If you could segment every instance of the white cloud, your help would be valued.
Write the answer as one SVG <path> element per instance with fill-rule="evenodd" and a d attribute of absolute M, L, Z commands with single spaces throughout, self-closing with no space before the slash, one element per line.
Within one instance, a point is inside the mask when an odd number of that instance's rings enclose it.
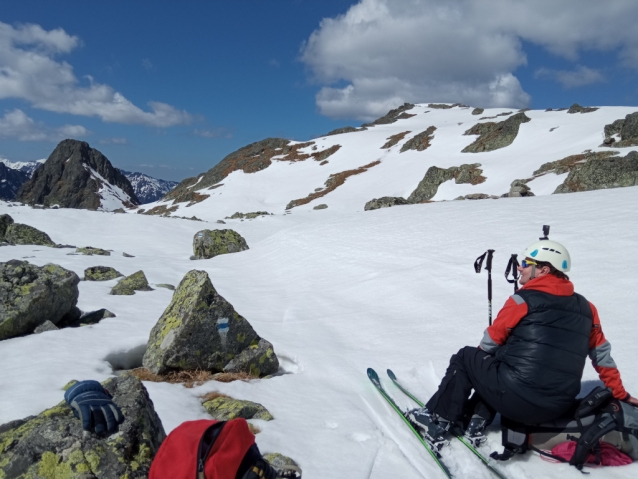
<path fill-rule="evenodd" d="M 232 138 L 232 134 L 224 128 L 216 128 L 214 129 L 203 130 L 195 129 L 193 132 L 194 135 L 206 138 L 225 138 L 227 139 Z"/>
<path fill-rule="evenodd" d="M 538 69 L 535 73 L 535 78 L 542 78 L 551 79 L 561 84 L 566 88 L 574 88 L 595 83 L 605 82 L 605 76 L 598 70 L 579 65 L 573 71 L 563 70 L 558 70 L 543 68 Z"/>
<path fill-rule="evenodd" d="M 0 138 L 11 139 L 16 139 L 22 141 L 59 141 L 66 138 L 76 138 L 85 137 L 91 133 L 81 125 L 64 125 L 58 128 L 51 128 L 36 122 L 22 111 L 18 109 L 13 110 L 6 112 L 4 116 L 0 118 Z"/>
<path fill-rule="evenodd" d="M 88 75 L 84 87 L 74 74 L 72 66 L 67 62 L 55 60 L 56 55 L 71 52 L 80 42 L 77 37 L 69 35 L 61 29 L 47 31 L 36 25 L 23 25 L 13 26 L 0 22 L 0 99 L 16 98 L 28 101 L 33 107 L 54 112 L 98 117 L 105 121 L 129 124 L 141 124 L 158 127 L 168 127 L 179 124 L 190 123 L 194 118 L 185 111 L 181 111 L 168 104 L 159 102 L 148 102 L 150 111 L 142 110 L 108 85 L 97 83 Z"/>
<path fill-rule="evenodd" d="M 106 138 L 99 140 L 100 145 L 101 144 L 108 144 L 123 145 L 128 144 L 128 140 L 126 138 L 120 137 L 115 137 L 113 138 Z"/>
<path fill-rule="evenodd" d="M 524 107 L 531 101 L 514 75 L 516 68 L 527 63 L 521 40 L 537 44 L 566 59 L 576 61 L 581 51 L 619 49 L 622 64 L 638 68 L 638 31 L 633 24 L 638 15 L 638 2 L 611 0 L 603 3 L 591 0 L 536 0 L 532 2 L 507 0 L 361 0 L 343 15 L 324 19 L 302 46 L 300 58 L 307 66 L 312 78 L 323 86 L 315 98 L 321 113 L 331 117 L 356 117 L 366 121 L 379 116 L 403 102 L 460 102 L 486 107 Z M 580 81 L 601 81 L 594 70 L 576 70 L 574 75 L 561 74 L 551 77 L 565 84 L 575 85 Z"/>

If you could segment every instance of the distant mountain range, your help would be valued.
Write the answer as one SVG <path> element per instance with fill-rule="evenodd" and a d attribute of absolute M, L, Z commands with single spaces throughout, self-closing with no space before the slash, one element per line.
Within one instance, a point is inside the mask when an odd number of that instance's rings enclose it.
<path fill-rule="evenodd" d="M 47 159 L 43 159 L 27 162 L 13 162 L 0 157 L 0 199 L 8 201 L 15 200 L 18 191 L 23 184 L 32 177 L 36 169 L 45 163 Z M 135 193 L 141 204 L 157 201 L 176 186 L 177 182 L 154 178 L 139 172 L 131 172 L 120 170 L 123 175 L 128 179 Z"/>
<path fill-rule="evenodd" d="M 175 187 L 178 183 L 178 182 L 159 179 L 154 178 L 139 172 L 130 172 L 119 169 L 129 180 L 141 204 L 151 203 L 158 200 Z"/>

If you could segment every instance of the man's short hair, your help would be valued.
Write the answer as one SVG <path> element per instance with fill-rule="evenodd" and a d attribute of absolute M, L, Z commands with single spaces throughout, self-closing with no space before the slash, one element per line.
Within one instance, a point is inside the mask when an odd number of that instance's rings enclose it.
<path fill-rule="evenodd" d="M 541 268 L 545 266 L 546 266 L 550 269 L 549 274 L 551 274 L 561 279 L 564 279 L 569 280 L 569 279 L 568 275 L 561 271 L 557 269 L 550 263 L 549 262 L 537 261 L 537 268 Z"/>

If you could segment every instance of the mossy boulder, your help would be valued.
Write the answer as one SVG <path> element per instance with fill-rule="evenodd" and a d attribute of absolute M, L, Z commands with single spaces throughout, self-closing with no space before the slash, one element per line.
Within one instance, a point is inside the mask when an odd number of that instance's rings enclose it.
<path fill-rule="evenodd" d="M 298 464 L 292 459 L 279 453 L 267 453 L 263 455 L 263 456 L 266 461 L 274 468 L 276 469 L 278 473 L 284 477 L 283 473 L 287 471 L 293 471 L 297 472 L 297 477 L 302 477 L 302 471 Z"/>
<path fill-rule="evenodd" d="M 258 342 L 254 341 L 230 361 L 224 368 L 224 372 L 234 373 L 247 372 L 251 375 L 257 377 L 269 375 L 277 372 L 279 367 L 279 363 L 273 347 L 271 343 L 262 338 Z"/>
<path fill-rule="evenodd" d="M 258 345 L 261 339 L 246 319 L 236 312 L 231 304 L 218 294 L 205 271 L 193 270 L 185 275 L 173 295 L 172 300 L 152 330 L 143 360 L 143 366 L 155 374 L 162 374 L 172 371 L 199 369 L 214 372 L 222 372 L 230 361 L 252 345 Z M 274 371 L 264 369 L 262 373 L 266 375 Z M 250 372 L 249 368 L 243 372 Z"/>
<path fill-rule="evenodd" d="M 327 209 L 328 207 L 328 205 L 326 204 L 320 204 L 313 207 L 313 210 L 318 210 Z"/>
<path fill-rule="evenodd" d="M 206 229 L 196 233 L 193 239 L 193 243 L 194 259 L 208 259 L 223 254 L 239 252 L 249 249 L 245 239 L 238 233 L 231 229 L 211 230 Z"/>
<path fill-rule="evenodd" d="M 471 113 L 473 115 L 478 115 L 483 114 L 484 110 L 483 108 L 474 108 Z"/>
<path fill-rule="evenodd" d="M 491 151 L 509 146 L 515 140 L 521 124 L 532 120 L 522 112 L 516 114 L 501 122 L 496 122 L 478 123 L 464 133 L 466 135 L 478 135 L 480 137 L 461 151 L 465 153 L 475 153 Z"/>
<path fill-rule="evenodd" d="M 1 242 L 5 241 L 5 237 L 7 229 L 11 224 L 14 224 L 14 221 L 11 216 L 7 214 L 2 214 L 4 215 L 0 215 L 0 242 Z"/>
<path fill-rule="evenodd" d="M 221 396 L 209 401 L 204 402 L 203 406 L 214 419 L 221 421 L 228 421 L 236 418 L 253 419 L 260 419 L 268 421 L 274 419 L 270 412 L 263 406 L 257 403 L 245 400 L 240 400 L 228 397 Z"/>
<path fill-rule="evenodd" d="M 56 245 L 47 234 L 31 226 L 17 223 L 12 223 L 7 226 L 4 238 L 6 242 L 17 245 L 39 245 L 53 247 Z"/>
<path fill-rule="evenodd" d="M 119 478 L 138 479 L 147 478 L 152 460 L 166 435 L 161 422 L 143 384 L 131 374 L 105 380 L 103 385 L 113 396 L 113 400 L 121 409 L 125 419 L 115 434 L 97 434 L 84 431 L 80 420 L 75 418 L 72 411 L 64 401 L 40 414 L 0 426 L 0 478 L 25 479 L 110 479 Z"/>
<path fill-rule="evenodd" d="M 141 270 L 123 278 L 113 287 L 110 293 L 112 295 L 134 295 L 136 291 L 150 291 L 154 290 L 151 288 L 143 271 Z"/>
<path fill-rule="evenodd" d="M 102 266 L 96 266 L 85 269 L 84 274 L 84 279 L 87 281 L 106 281 L 118 278 L 124 276 L 119 272 L 112 267 Z"/>
<path fill-rule="evenodd" d="M 49 264 L 39 267 L 30 264 L 26 261 L 12 260 L 5 263 L 0 263 L 0 340 L 32 333 L 34 329 L 48 320 L 54 324 L 58 324 L 68 315 L 73 315 L 77 310 L 76 305 L 79 294 L 78 288 L 79 278 L 75 273 L 54 264 Z"/>
<path fill-rule="evenodd" d="M 87 247 L 79 248 L 76 249 L 76 253 L 87 255 L 95 255 L 110 256 L 110 252 L 106 250 L 99 248 L 88 246 Z"/>
<path fill-rule="evenodd" d="M 431 200 L 436 194 L 440 185 L 445 182 L 454 179 L 456 184 L 461 184 L 468 183 L 474 185 L 482 183 L 487 179 L 482 174 L 481 165 L 479 162 L 474 164 L 464 164 L 457 167 L 453 167 L 445 169 L 433 166 L 428 169 L 424 177 L 413 192 L 408 196 L 407 202 L 413 204 L 420 203 Z"/>
<path fill-rule="evenodd" d="M 557 187 L 554 193 L 567 193 L 612 188 L 634 186 L 638 186 L 638 152 L 632 150 L 624 157 L 611 157 L 605 158 L 591 157 L 583 165 L 578 168 L 572 169 L 563 183 Z"/>

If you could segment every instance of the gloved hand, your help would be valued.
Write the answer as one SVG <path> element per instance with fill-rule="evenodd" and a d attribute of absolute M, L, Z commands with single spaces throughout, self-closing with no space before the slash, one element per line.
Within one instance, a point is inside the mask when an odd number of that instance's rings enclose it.
<path fill-rule="evenodd" d="M 98 381 L 90 380 L 77 382 L 66 391 L 64 396 L 67 403 L 72 409 L 75 417 L 81 420 L 83 429 L 89 431 L 93 431 L 99 434 L 107 430 L 110 434 L 118 429 L 118 425 L 124 421 L 124 417 L 120 409 L 113 402 L 111 397 Z"/>

